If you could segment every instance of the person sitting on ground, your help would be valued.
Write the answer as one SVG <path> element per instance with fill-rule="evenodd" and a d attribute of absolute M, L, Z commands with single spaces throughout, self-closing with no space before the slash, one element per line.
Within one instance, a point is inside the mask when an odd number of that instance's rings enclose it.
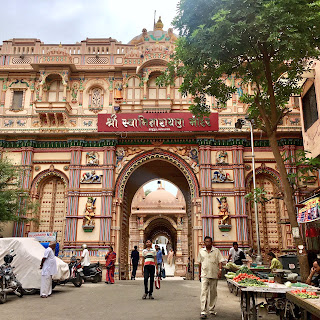
<path fill-rule="evenodd" d="M 271 270 L 278 269 L 283 269 L 283 267 L 282 263 L 278 260 L 273 252 L 270 252 L 266 255 L 268 255 L 268 257 L 271 261 L 270 268 Z"/>
<path fill-rule="evenodd" d="M 233 242 L 233 246 L 229 251 L 228 263 L 229 262 L 231 258 L 232 262 L 238 265 L 242 265 L 243 264 L 242 260 L 245 259 L 245 255 L 243 251 L 238 247 L 238 243 L 237 242 Z"/>
<path fill-rule="evenodd" d="M 312 285 L 318 287 L 320 287 L 320 260 L 318 257 L 313 263 L 313 267 L 312 267 L 309 275 L 306 281 L 306 284 Z M 316 273 L 319 275 L 314 278 L 313 277 Z"/>

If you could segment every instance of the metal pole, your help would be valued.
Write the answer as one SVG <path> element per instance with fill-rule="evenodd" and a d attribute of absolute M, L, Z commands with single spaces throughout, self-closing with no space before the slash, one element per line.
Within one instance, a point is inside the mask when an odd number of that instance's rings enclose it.
<path fill-rule="evenodd" d="M 251 121 L 248 121 L 249 123 L 251 135 L 251 141 L 252 157 L 253 177 L 254 198 L 254 208 L 256 224 L 256 229 L 257 249 L 257 257 L 256 259 L 257 263 L 261 263 L 262 261 L 260 246 L 260 238 L 259 227 L 258 210 L 258 206 L 256 196 L 256 181 L 255 162 L 254 146 L 253 133 L 253 127 Z"/>

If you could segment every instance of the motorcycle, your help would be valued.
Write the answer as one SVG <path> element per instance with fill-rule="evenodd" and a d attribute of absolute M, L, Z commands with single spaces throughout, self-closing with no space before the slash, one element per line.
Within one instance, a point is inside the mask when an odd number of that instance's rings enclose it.
<path fill-rule="evenodd" d="M 22 285 L 17 279 L 14 273 L 13 272 L 14 266 L 11 266 L 11 263 L 16 255 L 13 255 L 14 250 L 10 250 L 9 254 L 5 255 L 4 260 L 4 264 L 0 266 L 0 303 L 2 304 L 6 302 L 7 300 L 7 294 L 12 292 L 16 294 L 17 296 L 21 298 L 22 297 L 24 292 L 23 291 Z"/>
<path fill-rule="evenodd" d="M 80 273 L 84 280 L 86 281 L 90 281 L 94 283 L 97 283 L 102 281 L 102 270 L 99 262 L 91 264 L 89 266 L 85 267 L 83 267 L 83 271 Z"/>

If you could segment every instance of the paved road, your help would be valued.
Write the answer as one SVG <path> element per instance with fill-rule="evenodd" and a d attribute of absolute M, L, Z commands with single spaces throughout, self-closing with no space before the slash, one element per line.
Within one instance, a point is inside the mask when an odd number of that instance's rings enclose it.
<path fill-rule="evenodd" d="M 142 300 L 143 288 L 143 280 L 129 281 L 118 281 L 115 285 L 85 283 L 81 288 L 76 288 L 72 284 L 56 287 L 52 296 L 46 299 L 42 299 L 37 295 L 23 297 L 9 296 L 7 302 L 0 306 L 1 320 L 38 320 L 42 319 L 49 320 L 53 319 L 90 320 L 102 319 L 119 320 L 148 320 L 173 319 L 190 320 L 199 319 L 200 311 L 199 295 L 200 291 L 200 283 L 196 281 L 172 280 L 167 279 L 161 282 L 161 289 L 154 292 L 155 300 Z M 220 281 L 218 291 L 218 302 L 216 310 L 219 314 L 213 319 L 227 319 L 240 320 L 239 298 L 229 292 L 225 281 Z"/>

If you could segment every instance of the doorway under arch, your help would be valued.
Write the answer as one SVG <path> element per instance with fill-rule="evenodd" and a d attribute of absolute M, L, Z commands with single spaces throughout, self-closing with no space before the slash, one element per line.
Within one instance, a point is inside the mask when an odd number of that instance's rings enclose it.
<path fill-rule="evenodd" d="M 184 223 L 187 227 L 187 240 L 188 254 L 187 261 L 176 261 L 186 265 L 189 257 L 192 262 L 194 247 L 193 227 L 195 217 L 192 213 L 194 212 L 195 201 L 193 201 L 198 195 L 199 186 L 198 181 L 193 171 L 187 163 L 176 155 L 161 150 L 159 151 L 153 151 L 140 155 L 140 159 L 135 158 L 127 164 L 118 178 L 116 185 L 116 193 L 122 200 L 120 207 L 119 223 L 121 224 L 120 237 L 120 248 L 117 250 L 119 255 L 119 273 L 120 279 L 129 279 L 129 263 L 128 259 L 129 245 L 129 236 L 131 209 L 132 200 L 138 189 L 149 181 L 156 179 L 163 179 L 169 181 L 178 187 L 184 197 L 186 205 L 185 209 L 187 222 L 180 218 L 179 223 Z M 144 246 L 142 240 L 139 244 L 140 251 Z M 140 228 L 146 223 L 140 219 Z M 143 230 L 140 231 L 144 234 Z"/>

